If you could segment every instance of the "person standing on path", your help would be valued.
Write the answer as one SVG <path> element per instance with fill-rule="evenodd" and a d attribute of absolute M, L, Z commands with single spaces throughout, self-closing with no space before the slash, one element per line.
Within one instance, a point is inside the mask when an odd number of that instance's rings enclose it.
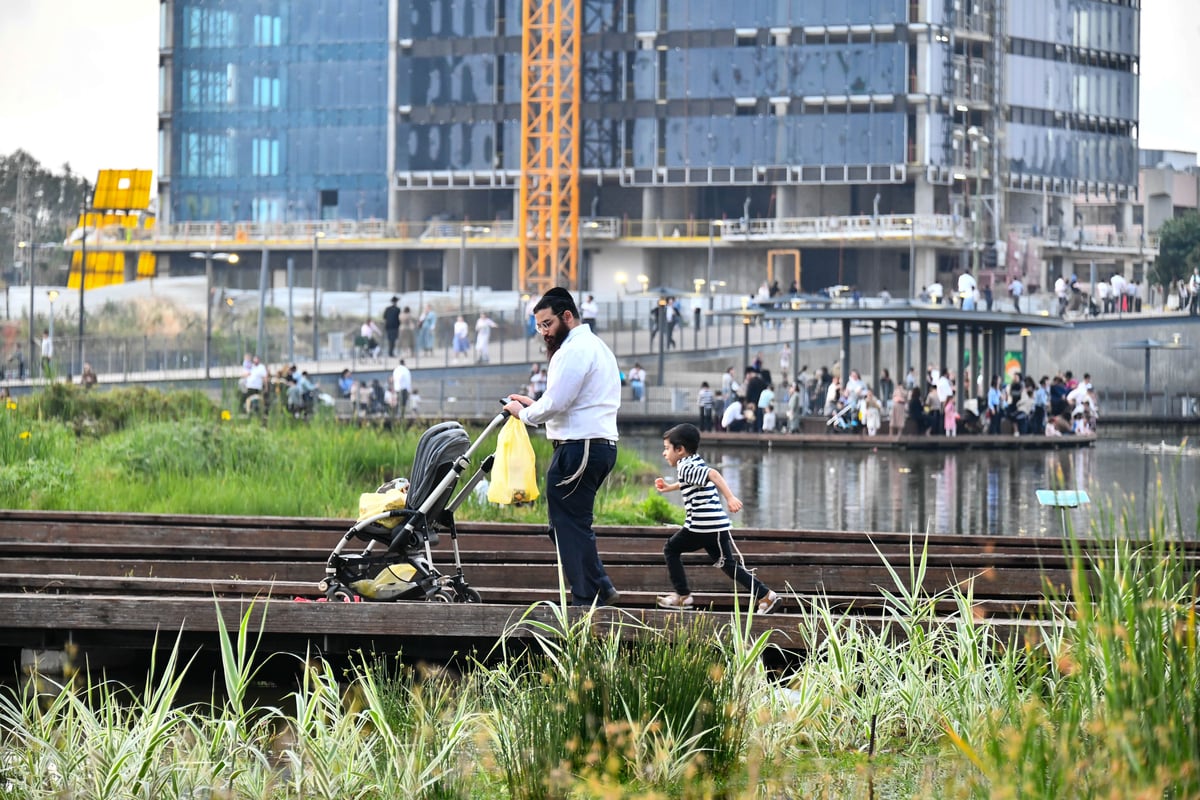
<path fill-rule="evenodd" d="M 486 312 L 481 312 L 475 324 L 476 338 L 476 363 L 488 363 L 490 359 L 489 348 L 491 331 L 499 326 L 491 319 Z"/>
<path fill-rule="evenodd" d="M 697 398 L 699 413 L 699 429 L 703 432 L 713 430 L 714 420 L 713 421 L 714 413 L 713 407 L 714 399 L 712 391 L 707 381 L 701 383 Z"/>
<path fill-rule="evenodd" d="M 433 308 L 432 304 L 426 304 L 425 308 L 419 320 L 419 327 L 417 335 L 418 345 L 421 351 L 426 354 L 432 354 L 435 343 L 435 334 L 437 315 Z"/>
<path fill-rule="evenodd" d="M 546 494 L 551 538 L 556 543 L 574 605 L 612 605 L 620 598 L 600 559 L 593 528 L 595 496 L 617 460 L 617 415 L 620 405 L 620 374 L 616 359 L 606 344 L 581 322 L 575 302 L 567 290 L 557 287 L 548 290 L 534 308 L 535 323 L 546 345 L 549 359 L 546 391 L 538 401 L 523 395 L 511 395 L 504 409 L 530 426 L 545 424 L 547 437 L 555 446 L 546 477 Z"/>
<path fill-rule="evenodd" d="M 390 300 L 390 304 L 383 313 L 383 318 L 388 345 L 388 357 L 394 357 L 397 340 L 399 336 L 400 326 L 400 310 L 398 304 L 399 300 L 398 296 L 392 296 Z"/>
<path fill-rule="evenodd" d="M 1011 298 L 1012 296 L 1014 311 L 1016 313 L 1021 313 L 1020 304 L 1021 297 L 1024 292 L 1024 286 L 1019 277 L 1014 277 L 1008 287 Z"/>
<path fill-rule="evenodd" d="M 41 353 L 41 364 L 43 377 L 47 378 L 51 378 L 51 365 L 54 353 L 54 345 L 48 329 L 44 330 L 40 345 Z"/>
<path fill-rule="evenodd" d="M 723 497 L 730 513 L 737 513 L 744 505 L 733 493 L 719 471 L 710 467 L 697 452 L 701 439 L 700 430 L 685 422 L 664 432 L 664 460 L 677 471 L 677 482 L 671 483 L 660 477 L 655 479 L 655 489 L 663 494 L 679 490 L 682 495 L 686 513 L 684 526 L 669 538 L 663 549 L 670 578 L 674 591 L 657 599 L 659 607 L 671 609 L 691 608 L 694 604 L 681 558 L 682 553 L 704 549 L 717 567 L 740 584 L 757 604 L 757 613 L 764 614 L 775 609 L 781 598 L 746 569 L 743 559 L 732 539 L 730 518 L 721 503 Z"/>
<path fill-rule="evenodd" d="M 410 369 L 406 365 L 404 359 L 400 359 L 392 374 L 393 393 L 396 399 L 396 411 L 401 420 L 404 419 L 409 408 L 409 401 L 412 388 L 412 378 Z"/>
<path fill-rule="evenodd" d="M 453 326 L 452 341 L 452 348 L 454 355 L 456 361 L 460 359 L 466 359 L 470 348 L 469 339 L 469 330 L 468 325 L 463 315 L 458 315 Z"/>
<path fill-rule="evenodd" d="M 416 331 L 417 323 L 411 311 L 410 307 L 406 306 L 402 310 L 400 316 L 400 356 L 402 357 L 406 354 L 416 357 Z"/>

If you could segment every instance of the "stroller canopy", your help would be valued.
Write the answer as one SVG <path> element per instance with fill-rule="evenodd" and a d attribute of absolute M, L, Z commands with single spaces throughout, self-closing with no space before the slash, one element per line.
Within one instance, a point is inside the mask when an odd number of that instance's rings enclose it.
<path fill-rule="evenodd" d="M 469 436 L 458 422 L 448 421 L 432 426 L 424 432 L 416 448 L 406 503 L 408 509 L 418 509 L 423 505 L 449 471 L 455 461 L 466 453 L 470 446 Z M 431 516 L 436 516 L 444 507 L 454 489 L 451 483 L 427 512 Z"/>

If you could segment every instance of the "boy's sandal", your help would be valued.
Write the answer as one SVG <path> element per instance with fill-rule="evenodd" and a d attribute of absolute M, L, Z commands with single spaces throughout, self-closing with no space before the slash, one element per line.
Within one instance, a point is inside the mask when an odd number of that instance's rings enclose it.
<path fill-rule="evenodd" d="M 684 609 L 693 607 L 693 600 L 691 595 L 680 595 L 674 591 L 664 596 L 657 597 L 657 605 L 663 608 L 672 609 Z"/>

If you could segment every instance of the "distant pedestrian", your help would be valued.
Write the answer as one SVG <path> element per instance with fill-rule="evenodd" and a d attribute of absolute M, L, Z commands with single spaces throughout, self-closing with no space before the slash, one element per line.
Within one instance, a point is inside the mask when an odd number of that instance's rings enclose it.
<path fill-rule="evenodd" d="M 85 362 L 81 373 L 80 380 L 81 386 L 87 391 L 94 387 L 98 382 L 98 377 L 92 366 L 89 362 Z"/>
<path fill-rule="evenodd" d="M 52 338 L 48 330 L 44 330 L 41 342 L 41 362 L 43 377 L 49 379 L 51 376 L 51 365 L 54 353 L 54 346 Z"/>
<path fill-rule="evenodd" d="M 697 398 L 699 414 L 699 429 L 701 432 L 712 431 L 714 422 L 713 418 L 714 410 L 713 408 L 714 396 L 707 381 L 701 383 Z"/>
<path fill-rule="evenodd" d="M 488 363 L 490 359 L 489 348 L 491 332 L 499 326 L 486 312 L 481 312 L 475 325 L 476 337 L 475 347 L 477 363 Z"/>
<path fill-rule="evenodd" d="M 589 294 L 586 299 L 580 306 L 581 319 L 582 323 L 588 325 L 593 332 L 596 332 L 599 308 L 595 300 L 594 296 Z"/>
<path fill-rule="evenodd" d="M 746 569 L 743 558 L 733 542 L 730 519 L 720 500 L 723 496 L 730 513 L 739 512 L 744 504 L 735 496 L 719 471 L 710 467 L 697 452 L 701 440 L 700 431 L 693 425 L 686 423 L 672 427 L 664 433 L 663 458 L 676 470 L 677 480 L 671 484 L 661 477 L 655 479 L 655 488 L 661 493 L 681 491 L 686 513 L 684 526 L 664 544 L 664 555 L 674 592 L 658 598 L 658 606 L 670 609 L 687 609 L 694 605 L 681 557 L 683 553 L 704 549 L 715 565 L 744 588 L 757 603 L 757 613 L 767 614 L 778 606 L 780 599 L 778 595 Z"/>
<path fill-rule="evenodd" d="M 1014 277 L 1008 287 L 1010 295 L 1012 298 L 1015 313 L 1021 313 L 1020 302 L 1022 296 L 1024 292 L 1024 286 L 1019 277 Z"/>
<path fill-rule="evenodd" d="M 397 296 L 392 296 L 390 300 L 390 305 L 384 310 L 383 315 L 384 326 L 388 344 L 388 357 L 395 357 L 395 350 L 401 324 L 401 312 L 398 305 L 399 299 Z"/>
<path fill-rule="evenodd" d="M 458 315 L 453 327 L 452 340 L 452 349 L 456 360 L 467 358 L 470 347 L 469 336 L 469 329 L 468 324 L 462 315 Z"/>

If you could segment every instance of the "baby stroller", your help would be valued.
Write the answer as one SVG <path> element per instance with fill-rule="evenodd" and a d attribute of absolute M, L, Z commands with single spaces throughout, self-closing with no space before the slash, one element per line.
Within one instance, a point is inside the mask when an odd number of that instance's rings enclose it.
<path fill-rule="evenodd" d="M 826 425 L 831 428 L 833 433 L 852 432 L 857 430 L 859 426 L 859 421 L 855 406 L 847 402 L 826 421 Z"/>
<path fill-rule="evenodd" d="M 458 479 L 467 469 L 478 447 L 508 416 L 506 412 L 496 416 L 473 444 L 459 422 L 442 422 L 427 429 L 419 441 L 414 456 L 411 481 L 401 478 L 383 485 L 373 494 L 364 494 L 360 500 L 360 517 L 339 541 L 327 561 L 326 574 L 319 587 L 330 601 L 436 600 L 446 602 L 480 602 L 480 595 L 469 586 L 463 574 L 453 513 L 494 465 L 494 453 L 484 458 L 477 472 L 457 494 L 453 492 Z M 431 548 L 439 542 L 439 531 L 448 532 L 453 543 L 455 574 L 445 576 L 434 567 Z M 345 553 L 355 539 L 367 542 L 359 553 Z"/>

